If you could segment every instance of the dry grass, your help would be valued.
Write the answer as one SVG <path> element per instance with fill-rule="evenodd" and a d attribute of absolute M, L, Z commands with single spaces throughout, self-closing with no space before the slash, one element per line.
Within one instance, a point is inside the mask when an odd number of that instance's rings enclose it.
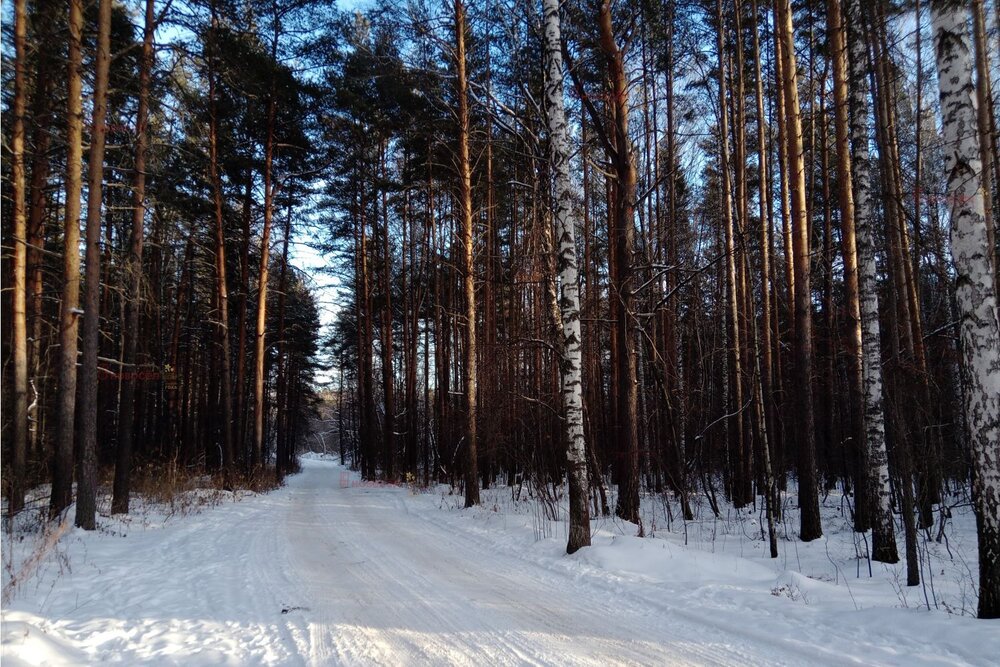
<path fill-rule="evenodd" d="M 10 541 L 6 547 L 3 562 L 5 576 L 2 591 L 2 604 L 9 603 L 19 586 L 30 579 L 41 563 L 56 552 L 58 543 L 62 536 L 70 530 L 72 523 L 68 515 L 59 523 L 50 522 L 42 525 L 41 535 L 37 538 L 31 551 L 16 567 L 12 555 L 13 540 L 17 539 L 12 531 L 6 535 Z"/>

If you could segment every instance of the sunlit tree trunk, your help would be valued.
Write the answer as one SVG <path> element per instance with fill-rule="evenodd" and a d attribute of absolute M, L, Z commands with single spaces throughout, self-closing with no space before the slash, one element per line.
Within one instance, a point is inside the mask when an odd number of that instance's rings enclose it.
<path fill-rule="evenodd" d="M 24 506 L 24 481 L 28 436 L 28 362 L 26 309 L 27 305 L 26 282 L 27 277 L 26 182 L 24 157 L 26 94 L 25 89 L 26 67 L 26 0 L 15 0 L 14 13 L 15 71 L 13 108 L 13 126 L 10 134 L 12 209 L 13 223 L 12 300 L 11 317 L 12 321 L 13 403 L 10 485 L 6 492 L 9 516 L 13 517 Z"/>
<path fill-rule="evenodd" d="M 267 124 L 265 146 L 264 187 L 264 210 L 259 271 L 258 276 L 258 293 L 255 330 L 254 383 L 254 436 L 251 453 L 251 469 L 264 464 L 265 381 L 266 324 L 270 253 L 270 236 L 273 218 L 275 185 L 273 170 L 275 111 L 275 91 L 272 85 L 267 112 Z"/>
<path fill-rule="evenodd" d="M 459 192 L 458 198 L 460 227 L 461 265 L 465 306 L 464 317 L 466 321 L 464 346 L 466 410 L 465 441 L 467 458 L 465 470 L 465 507 L 479 504 L 479 487 L 477 429 L 477 393 L 478 389 L 474 249 L 474 235 L 472 215 L 471 182 L 471 165 L 469 153 L 469 119 L 466 70 L 465 32 L 466 28 L 464 0 L 454 0 L 456 79 L 456 90 L 458 101 L 458 148 Z"/>
<path fill-rule="evenodd" d="M 783 78 L 779 83 L 784 92 L 784 115 L 791 199 L 795 283 L 794 296 L 795 308 L 794 357 L 797 377 L 795 391 L 799 397 L 798 438 L 797 436 L 799 497 L 801 516 L 800 538 L 806 542 L 822 536 L 819 508 L 815 454 L 815 426 L 812 383 L 812 308 L 811 299 L 809 222 L 807 216 L 801 118 L 797 81 L 791 6 L 789 0 L 776 0 L 775 7 L 777 33 L 782 42 Z"/>
<path fill-rule="evenodd" d="M 846 38 L 840 0 L 828 0 L 827 7 L 830 56 L 833 66 L 834 118 L 835 130 L 838 189 L 847 322 L 845 327 L 848 353 L 848 384 L 850 393 L 851 429 L 849 433 L 855 476 L 855 531 L 866 532 L 870 525 L 870 492 L 867 477 L 867 459 L 865 447 L 865 414 L 862 397 L 864 392 L 862 341 L 854 196 L 852 187 L 853 173 L 850 148 L 848 72 Z"/>
<path fill-rule="evenodd" d="M 71 504 L 72 488 L 77 375 L 80 275 L 80 211 L 82 160 L 82 61 L 81 46 L 84 20 L 82 0 L 70 0 L 67 72 L 67 152 L 65 186 L 63 257 L 63 288 L 59 322 L 59 346 L 57 428 L 52 474 L 52 487 L 50 501 L 50 515 L 56 517 Z"/>
<path fill-rule="evenodd" d="M 100 0 L 99 10 L 93 105 L 88 162 L 88 200 L 86 221 L 84 307 L 82 330 L 82 361 L 79 373 L 79 386 L 78 415 L 80 442 L 76 467 L 77 495 L 75 525 L 88 530 L 95 530 L 96 489 L 98 360 L 101 284 L 101 250 L 99 245 L 102 228 L 102 206 L 108 82 L 110 59 L 111 0 Z M 134 369 L 128 366 L 123 366 L 127 379 Z M 139 275 L 140 267 L 134 267 L 135 275 Z"/>

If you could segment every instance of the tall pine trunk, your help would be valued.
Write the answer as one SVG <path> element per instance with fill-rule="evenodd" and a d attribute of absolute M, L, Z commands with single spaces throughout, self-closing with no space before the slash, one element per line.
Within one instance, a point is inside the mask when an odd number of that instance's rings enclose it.
<path fill-rule="evenodd" d="M 815 445 L 815 427 L 812 381 L 813 350 L 812 345 L 812 319 L 809 222 L 807 212 L 801 118 L 798 90 L 792 12 L 789 0 L 776 0 L 776 29 L 782 44 L 782 79 L 779 83 L 784 92 L 784 116 L 791 201 L 795 284 L 794 295 L 794 352 L 799 413 L 797 441 L 798 455 L 798 488 L 801 517 L 800 538 L 806 542 L 822 536 L 819 508 Z"/>
<path fill-rule="evenodd" d="M 154 0 L 146 0 L 144 36 L 139 84 L 139 100 L 136 123 L 135 168 L 132 186 L 132 225 L 126 275 L 129 282 L 127 286 L 127 319 L 124 329 L 126 342 L 123 357 L 124 363 L 132 365 L 136 364 L 139 322 L 145 211 L 145 195 L 148 107 L 149 88 L 153 61 Z M 135 374 L 126 375 L 121 387 L 119 418 L 119 447 L 116 460 L 112 508 L 113 513 L 127 512 L 129 504 L 131 457 L 134 436 L 135 392 Z"/>
<path fill-rule="evenodd" d="M 275 90 L 272 84 L 267 110 L 267 122 L 265 146 L 264 183 L 264 214 L 258 282 L 258 293 L 255 330 L 254 383 L 254 438 L 251 453 L 251 470 L 264 463 L 265 383 L 266 323 L 270 252 L 270 238 L 273 216 L 275 187 L 273 169 L 275 110 Z"/>
<path fill-rule="evenodd" d="M 849 100 L 845 27 L 843 21 L 840 0 L 827 0 L 830 55 L 833 66 L 834 120 L 842 252 L 844 264 L 844 284 L 846 293 L 849 403 L 852 430 L 848 434 L 855 481 L 855 531 L 866 532 L 870 525 L 870 495 L 866 478 L 867 460 L 864 443 L 865 435 L 862 401 L 864 383 L 862 369 L 862 333 L 860 308 L 854 196 L 851 183 L 853 170 L 851 162 L 849 128 Z"/>
<path fill-rule="evenodd" d="M 67 146 L 64 217 L 63 289 L 59 323 L 59 337 L 60 347 L 58 373 L 57 429 L 52 472 L 52 487 L 50 501 L 50 516 L 56 517 L 71 504 L 72 496 L 79 318 L 80 266 L 79 242 L 80 238 L 80 210 L 82 162 L 82 59 L 81 46 L 84 20 L 82 0 L 71 0 L 69 8 L 69 30 L 67 72 Z"/>
<path fill-rule="evenodd" d="M 462 250 L 461 261 L 466 322 L 464 346 L 466 409 L 465 439 L 467 459 L 465 470 L 465 503 L 466 507 L 480 504 L 477 441 L 477 370 L 476 305 L 474 273 L 474 237 L 471 194 L 471 166 L 469 152 L 469 121 L 466 68 L 465 32 L 466 28 L 464 0 L 454 0 L 454 12 L 456 48 L 455 52 L 457 76 L 456 83 L 458 102 L 458 153 L 460 245 Z"/>
<path fill-rule="evenodd" d="M 11 133 L 11 179 L 13 206 L 13 260 L 12 264 L 13 286 L 11 315 L 12 319 L 13 395 L 13 407 L 10 485 L 6 492 L 9 514 L 12 518 L 23 507 L 24 499 L 25 471 L 28 435 L 28 370 L 26 310 L 27 302 L 26 286 L 27 276 L 26 201 L 26 182 L 24 156 L 25 135 L 24 122 L 26 106 L 25 77 L 26 63 L 26 0 L 15 0 L 14 16 L 15 70 L 13 109 L 13 127 Z"/>
<path fill-rule="evenodd" d="M 745 455 L 744 451 L 742 358 L 740 324 L 740 292 L 737 280 L 737 253 L 733 214 L 732 190 L 730 172 L 729 130 L 727 104 L 729 99 L 726 82 L 727 78 L 724 17 L 722 0 L 716 1 L 717 38 L 719 110 L 720 193 L 725 241 L 726 267 L 726 312 L 728 323 L 729 387 L 730 403 L 723 408 L 728 415 L 729 429 L 733 450 L 732 459 L 733 463 L 731 497 L 735 506 L 742 507 L 746 502 L 740 483 L 743 478 L 742 467 Z"/>
<path fill-rule="evenodd" d="M 228 288 L 226 274 L 225 233 L 222 185 L 219 170 L 218 142 L 219 124 L 215 86 L 217 76 L 215 51 L 218 47 L 217 41 L 218 21 L 215 2 L 211 5 L 212 23 L 210 53 L 208 59 L 209 145 L 209 171 L 214 207 L 216 288 L 215 293 L 217 312 L 217 333 L 220 347 L 219 351 L 221 383 L 222 433 L 222 469 L 225 476 L 231 475 L 233 459 L 231 366 L 229 334 Z"/>
<path fill-rule="evenodd" d="M 106 129 L 108 81 L 110 61 L 111 0 L 101 0 L 99 10 L 94 92 L 88 163 L 88 198 L 86 219 L 84 309 L 82 332 L 82 362 L 79 372 L 79 396 L 78 415 L 80 442 L 77 464 L 77 499 L 75 525 L 88 530 L 95 530 L 96 493 L 98 361 L 101 287 L 101 248 L 103 181 Z M 124 365 L 123 369 L 127 379 L 134 369 Z M 140 269 L 134 266 L 135 276 Z"/>
<path fill-rule="evenodd" d="M 628 95 L 628 79 L 625 72 L 624 55 L 615 40 L 610 0 L 602 0 L 599 13 L 600 47 L 604 55 L 610 87 L 610 103 L 611 127 L 604 140 L 613 164 L 613 211 L 609 214 L 610 262 L 614 263 L 609 295 L 614 307 L 614 355 L 617 442 L 623 450 L 622 456 L 617 457 L 619 490 L 616 508 L 617 517 L 639 524 L 639 467 L 637 369 L 635 343 L 633 278 L 634 218 L 636 170 L 628 127 L 629 100 Z M 594 117 L 595 126 L 601 119 Z"/>

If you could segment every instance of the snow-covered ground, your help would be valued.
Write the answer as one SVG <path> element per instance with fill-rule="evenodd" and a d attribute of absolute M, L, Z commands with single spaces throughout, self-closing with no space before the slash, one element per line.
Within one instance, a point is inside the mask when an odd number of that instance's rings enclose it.
<path fill-rule="evenodd" d="M 1000 621 L 980 621 L 967 616 L 975 607 L 975 538 L 969 510 L 957 507 L 941 543 L 922 539 L 926 587 L 906 589 L 903 565 L 888 567 L 858 559 L 856 541 L 833 495 L 824 504 L 826 538 L 806 545 L 793 539 L 793 514 L 779 560 L 769 559 L 753 514 L 734 513 L 718 521 L 696 500 L 697 520 L 685 523 L 658 498 L 644 500 L 646 539 L 634 538 L 636 527 L 613 519 L 595 519 L 595 547 L 564 555 L 565 523 L 545 518 L 541 504 L 510 487 L 486 490 L 481 508 L 461 510 L 461 497 L 443 487 L 429 492 L 359 483 L 356 476 L 329 460 L 305 459 L 302 472 L 277 491 L 210 506 L 199 513 L 169 517 L 161 509 L 147 508 L 124 520 L 103 518 L 98 532 L 67 530 L 4 606 L 1 654 L 3 665 L 164 664 L 188 665 L 631 664 L 810 665 L 814 664 L 991 665 L 1000 657 Z M 11 542 L 4 537 L 5 561 L 15 570 L 33 548 L 33 539 Z"/>

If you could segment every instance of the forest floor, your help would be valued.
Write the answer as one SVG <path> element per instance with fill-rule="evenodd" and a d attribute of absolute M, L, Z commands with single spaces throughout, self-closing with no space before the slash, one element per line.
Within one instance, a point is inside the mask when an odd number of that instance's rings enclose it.
<path fill-rule="evenodd" d="M 126 518 L 101 517 L 99 530 L 3 536 L 5 593 L 0 657 L 5 665 L 161 664 L 165 665 L 670 664 L 723 665 L 825 664 L 989 665 L 1000 655 L 1000 621 L 973 620 L 976 578 L 974 520 L 965 505 L 955 506 L 941 542 L 920 540 L 926 586 L 907 590 L 903 565 L 884 566 L 858 557 L 865 547 L 848 526 L 841 500 L 833 494 L 823 502 L 826 537 L 806 545 L 794 539 L 794 503 L 788 503 L 778 559 L 770 560 L 760 535 L 759 512 L 728 510 L 717 520 L 701 497 L 694 498 L 695 521 L 678 521 L 676 502 L 649 496 L 643 503 L 645 538 L 635 538 L 636 526 L 607 517 L 594 520 L 594 546 L 571 556 L 564 555 L 565 522 L 545 516 L 563 511 L 561 500 L 548 504 L 514 486 L 485 490 L 481 507 L 463 511 L 461 498 L 442 486 L 427 492 L 402 486 L 367 484 L 333 461 L 307 457 L 301 471 L 275 492 L 223 499 L 182 517 L 160 505 L 141 506 Z"/>

